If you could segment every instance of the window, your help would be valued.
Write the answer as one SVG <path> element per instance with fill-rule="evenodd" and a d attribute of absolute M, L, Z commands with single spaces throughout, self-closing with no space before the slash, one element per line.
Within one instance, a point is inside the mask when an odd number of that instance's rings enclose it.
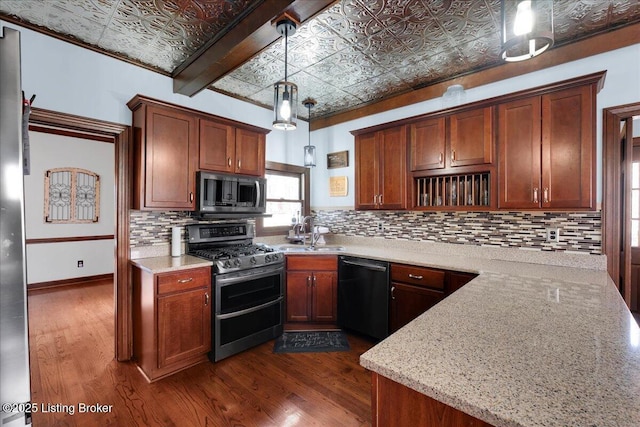
<path fill-rule="evenodd" d="M 304 167 L 274 162 L 266 162 L 266 213 L 272 216 L 256 219 L 257 234 L 261 236 L 274 235 L 286 235 L 291 226 L 292 219 L 298 215 L 305 216 L 310 214 L 309 193 L 309 169 Z"/>
<path fill-rule="evenodd" d="M 631 211 L 631 247 L 640 247 L 640 162 L 634 162 L 632 164 L 632 179 L 631 192 L 632 196 Z"/>

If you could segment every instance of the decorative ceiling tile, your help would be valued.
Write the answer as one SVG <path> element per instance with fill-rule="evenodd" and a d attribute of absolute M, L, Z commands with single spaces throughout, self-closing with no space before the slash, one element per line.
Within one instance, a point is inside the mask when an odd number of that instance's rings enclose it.
<path fill-rule="evenodd" d="M 300 101 L 308 96 L 318 99 L 318 106 L 312 110 L 312 117 L 330 115 L 390 96 L 500 64 L 501 0 L 341 0 L 301 26 L 289 40 L 289 79 L 298 85 Z M 10 17 L 10 21 L 27 24 L 37 30 L 44 28 L 75 43 L 102 50 L 122 59 L 170 74 L 204 45 L 239 23 L 245 15 L 266 0 L 0 0 L 0 17 Z M 640 0 L 553 0 L 556 47 L 599 33 L 640 22 Z M 213 84 L 212 89 L 271 108 L 273 103 L 273 84 L 284 77 L 284 46 L 282 38 Z M 300 117 L 306 117 L 306 109 L 300 108 Z"/>

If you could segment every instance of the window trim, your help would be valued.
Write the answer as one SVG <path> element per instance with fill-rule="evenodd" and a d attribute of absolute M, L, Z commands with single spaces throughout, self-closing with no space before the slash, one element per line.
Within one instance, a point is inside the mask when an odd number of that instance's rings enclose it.
<path fill-rule="evenodd" d="M 283 163 L 268 161 L 265 164 L 265 175 L 270 172 L 279 172 L 285 175 L 296 175 L 300 178 L 302 183 L 301 187 L 302 191 L 301 198 L 304 212 L 300 213 L 304 216 L 310 215 L 311 211 L 310 206 L 310 170 L 306 167 Z M 272 227 L 264 228 L 264 219 L 259 217 L 256 220 L 256 236 L 269 236 L 286 235 L 290 227 L 288 226 Z"/>

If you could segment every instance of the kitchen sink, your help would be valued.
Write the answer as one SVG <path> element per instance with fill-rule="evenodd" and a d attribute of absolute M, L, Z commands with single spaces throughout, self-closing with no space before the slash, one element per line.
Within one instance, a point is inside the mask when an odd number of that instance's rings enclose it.
<path fill-rule="evenodd" d="M 307 245 L 288 244 L 284 244 L 273 247 L 276 249 L 286 252 L 324 252 L 343 251 L 346 249 L 342 246 L 334 245 L 322 245 L 311 248 Z"/>

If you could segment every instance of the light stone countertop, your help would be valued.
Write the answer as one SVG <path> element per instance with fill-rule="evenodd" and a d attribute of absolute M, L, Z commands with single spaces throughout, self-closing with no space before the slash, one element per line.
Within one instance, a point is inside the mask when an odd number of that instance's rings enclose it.
<path fill-rule="evenodd" d="M 160 273 L 176 271 L 193 268 L 213 266 L 212 262 L 204 259 L 188 255 L 182 255 L 178 257 L 164 256 L 157 256 L 145 258 L 140 258 L 129 260 L 132 264 L 142 269 L 155 274 Z"/>
<path fill-rule="evenodd" d="M 606 260 L 603 256 L 559 253 L 530 253 L 520 250 L 501 250 L 494 248 L 469 248 L 462 245 L 418 244 L 381 239 L 343 238 L 330 242 L 345 246 L 345 251 L 336 253 L 446 269 L 479 273 L 478 277 L 361 356 L 360 364 L 368 369 L 498 427 L 507 426 L 640 426 L 640 330 L 606 271 Z M 275 240 L 263 239 L 265 243 L 278 244 Z"/>

